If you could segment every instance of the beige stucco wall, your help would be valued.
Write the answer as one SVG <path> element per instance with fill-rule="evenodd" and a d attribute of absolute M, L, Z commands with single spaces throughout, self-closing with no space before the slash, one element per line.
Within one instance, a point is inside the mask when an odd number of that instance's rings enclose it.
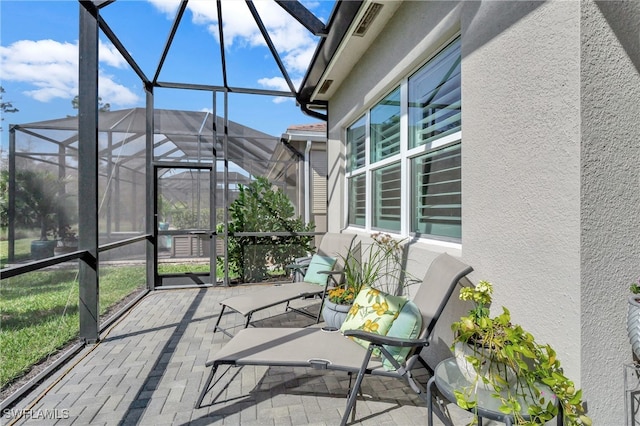
<path fill-rule="evenodd" d="M 640 275 L 640 29 L 640 2 L 508 2 L 504 1 L 436 2 L 404 2 L 384 30 L 343 83 L 329 104 L 329 229 L 335 232 L 345 226 L 344 146 L 343 129 L 425 60 L 434 50 L 458 31 L 462 34 L 463 242 L 459 247 L 415 241 L 410 248 L 409 269 L 420 277 L 437 252 L 444 251 L 459 255 L 475 268 L 470 281 L 489 280 L 495 284 L 495 307 L 508 306 L 515 321 L 555 347 L 568 375 L 582 388 L 595 425 L 624 424 L 622 365 L 632 359 L 625 331 L 627 284 Z M 438 352 L 429 356 L 433 359 L 447 355 L 446 346 L 450 340 L 449 325 L 463 310 L 455 299 L 451 301 L 437 329 Z"/>
<path fill-rule="evenodd" d="M 581 13 L 581 212 L 581 329 L 583 344 L 581 371 L 582 384 L 594 418 L 601 420 L 593 424 L 624 424 L 622 365 L 631 361 L 631 353 L 625 329 L 628 291 L 629 284 L 640 276 L 640 1 L 614 2 L 583 3 Z"/>
<path fill-rule="evenodd" d="M 465 8 L 462 16 L 463 64 L 462 68 L 463 136 L 463 258 L 477 269 L 474 278 L 490 280 L 495 286 L 494 311 L 504 304 L 511 312 L 513 321 L 522 325 L 541 341 L 549 343 L 555 348 L 568 376 L 580 383 L 581 353 L 580 304 L 580 2 L 524 3 L 522 7 L 498 2 L 483 2 L 472 8 Z"/>

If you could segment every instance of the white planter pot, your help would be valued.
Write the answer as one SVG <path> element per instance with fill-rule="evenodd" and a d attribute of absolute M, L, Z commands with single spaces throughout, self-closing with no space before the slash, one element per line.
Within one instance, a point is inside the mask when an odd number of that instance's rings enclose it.
<path fill-rule="evenodd" d="M 639 360 L 640 358 L 640 295 L 630 295 L 628 299 L 627 328 L 628 337 L 632 347 L 633 352 Z"/>
<path fill-rule="evenodd" d="M 477 384 L 478 388 L 494 391 L 494 388 L 492 384 L 494 376 L 498 375 L 508 383 L 511 384 L 515 383 L 517 377 L 515 372 L 504 364 L 493 361 L 491 361 L 491 351 L 485 348 L 479 347 L 465 343 L 456 342 L 454 348 L 454 353 L 457 365 L 460 371 L 467 381 L 473 384 Z M 473 364 L 468 361 L 469 356 L 481 359 L 481 364 L 479 372 L 481 377 L 478 377 L 478 373 Z M 481 378 L 484 377 L 488 379 L 488 384 Z"/>
<path fill-rule="evenodd" d="M 325 323 L 328 327 L 333 327 L 339 329 L 346 318 L 349 311 L 352 305 L 342 305 L 336 304 L 326 299 L 324 302 L 322 313 L 323 319 Z"/>

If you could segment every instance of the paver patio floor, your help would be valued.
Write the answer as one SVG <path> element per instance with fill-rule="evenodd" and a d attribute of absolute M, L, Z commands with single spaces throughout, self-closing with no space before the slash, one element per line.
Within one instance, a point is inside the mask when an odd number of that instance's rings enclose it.
<path fill-rule="evenodd" d="M 212 333 L 220 309 L 219 300 L 251 290 L 256 286 L 236 286 L 154 291 L 147 295 L 126 315 L 104 332 L 99 343 L 87 348 L 17 405 L 12 413 L 3 413 L 3 424 L 146 425 L 228 424 L 235 425 L 338 425 L 346 403 L 349 379 L 346 373 L 300 368 L 270 367 L 232 367 L 205 399 L 202 408 L 193 408 L 208 372 L 204 363 L 230 339 L 221 333 Z M 404 381 L 388 378 L 366 377 L 363 384 L 364 399 L 358 398 L 355 424 L 372 425 L 403 425 L 426 424 L 427 412 L 426 406 Z M 291 312 L 285 313 L 283 305 L 254 314 L 256 327 L 277 326 L 304 326 L 312 324 L 313 320 Z M 223 317 L 223 325 L 243 324 L 243 316 L 230 314 Z M 422 370 L 418 375 L 419 382 L 425 385 L 429 374 Z M 318 311 L 318 303 L 311 300 L 301 302 Z"/>

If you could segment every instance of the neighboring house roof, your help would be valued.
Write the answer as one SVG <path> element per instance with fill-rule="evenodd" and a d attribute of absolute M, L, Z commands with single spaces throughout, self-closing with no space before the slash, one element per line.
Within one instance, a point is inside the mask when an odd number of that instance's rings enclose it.
<path fill-rule="evenodd" d="M 327 138 L 327 126 L 325 122 L 319 122 L 317 123 L 291 125 L 287 128 L 286 132 L 282 134 L 281 139 L 285 144 L 295 141 L 306 142 L 306 141 L 319 142 L 326 142 Z"/>
<path fill-rule="evenodd" d="M 294 132 L 302 132 L 300 131 L 309 132 L 326 132 L 327 126 L 325 122 L 319 122 L 321 123 L 304 124 L 294 125 L 290 125 L 287 129 L 287 133 Z"/>

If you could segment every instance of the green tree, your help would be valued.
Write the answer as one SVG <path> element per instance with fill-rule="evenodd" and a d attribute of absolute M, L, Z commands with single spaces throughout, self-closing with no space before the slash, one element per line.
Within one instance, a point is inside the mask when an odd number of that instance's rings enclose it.
<path fill-rule="evenodd" d="M 19 112 L 19 110 L 15 107 L 13 105 L 11 101 L 4 101 L 4 96 L 5 90 L 1 85 L 0 88 L 0 111 L 2 112 L 2 116 L 0 118 L 1 121 L 4 121 L 4 114 L 7 113 L 12 113 Z M 2 128 L 0 125 L 0 130 L 2 130 Z"/>
<path fill-rule="evenodd" d="M 102 112 L 110 111 L 110 103 L 103 103 L 101 97 L 98 97 L 98 103 L 99 111 Z M 79 107 L 79 97 L 77 94 L 71 101 L 73 109 L 78 109 Z"/>
<path fill-rule="evenodd" d="M 239 191 L 238 198 L 230 205 L 229 210 L 230 217 L 229 228 L 230 233 L 241 232 L 307 232 L 315 230 L 314 224 L 305 225 L 301 218 L 296 217 L 294 206 L 282 190 L 273 188 L 269 181 L 263 177 L 259 177 L 249 185 L 239 185 Z M 296 258 L 306 254 L 310 249 L 312 237 L 308 236 L 297 236 L 284 238 L 262 237 L 230 237 L 228 248 L 229 261 L 236 265 L 241 279 L 246 282 L 262 280 L 266 276 L 268 262 L 273 268 L 282 268 Z"/>
<path fill-rule="evenodd" d="M 6 169 L 0 173 L 0 212 L 2 226 L 8 226 L 9 220 L 13 219 L 15 226 L 36 227 L 40 229 L 40 241 L 46 241 L 49 234 L 59 232 L 58 226 L 67 227 L 69 216 L 67 201 L 69 197 L 62 195 L 65 184 L 64 180 L 60 179 L 52 173 L 47 171 L 17 170 L 15 178 L 15 192 L 16 196 L 15 205 L 15 218 L 9 218 L 8 211 L 8 191 L 9 173 Z"/>

